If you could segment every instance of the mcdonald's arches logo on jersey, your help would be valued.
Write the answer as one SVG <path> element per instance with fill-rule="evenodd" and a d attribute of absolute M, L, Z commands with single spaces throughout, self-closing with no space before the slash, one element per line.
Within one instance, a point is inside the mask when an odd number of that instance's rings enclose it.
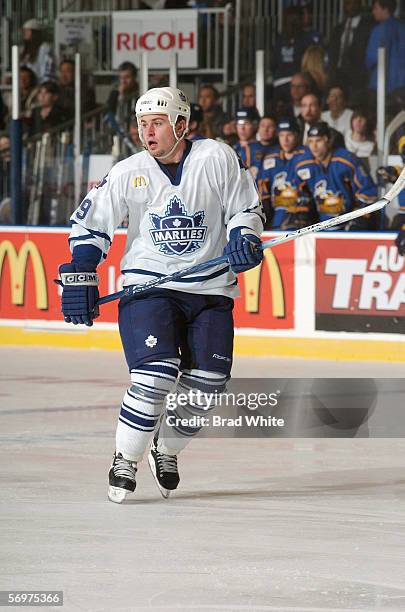
<path fill-rule="evenodd" d="M 133 181 L 133 184 L 135 188 L 137 188 L 146 187 L 148 184 L 148 179 L 142 175 L 138 176 L 136 176 Z"/>
<path fill-rule="evenodd" d="M 261 286 L 261 278 L 264 268 L 269 276 L 272 301 L 272 316 L 278 318 L 284 318 L 286 315 L 286 300 L 282 277 L 278 261 L 271 249 L 264 250 L 264 256 L 262 264 L 244 273 L 245 301 L 245 308 L 248 313 L 259 313 L 259 302 Z"/>
<path fill-rule="evenodd" d="M 12 303 L 19 306 L 24 305 L 24 292 L 26 280 L 26 273 L 28 262 L 30 256 L 34 274 L 36 298 L 36 307 L 40 310 L 48 310 L 48 297 L 46 276 L 43 261 L 39 251 L 35 243 L 30 240 L 26 240 L 18 250 L 11 241 L 5 240 L 0 243 L 0 284 L 3 278 L 3 271 L 6 257 L 8 260 L 10 271 L 10 277 L 11 299 Z"/>

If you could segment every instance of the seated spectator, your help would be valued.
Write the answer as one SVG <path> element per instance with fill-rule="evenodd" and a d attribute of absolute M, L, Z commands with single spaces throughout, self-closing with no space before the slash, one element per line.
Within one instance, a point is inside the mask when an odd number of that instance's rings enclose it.
<path fill-rule="evenodd" d="M 220 95 L 217 89 L 212 84 L 205 84 L 200 87 L 198 95 L 198 103 L 201 107 L 203 111 L 203 121 L 201 125 L 201 132 L 205 137 L 214 138 L 221 136 L 222 130 L 222 125 L 225 123 L 226 119 L 224 111 L 218 103 Z"/>
<path fill-rule="evenodd" d="M 330 126 L 342 133 L 344 137 L 351 131 L 351 118 L 354 111 L 346 107 L 346 96 L 343 87 L 338 85 L 333 85 L 329 88 L 326 102 L 328 107 L 327 111 L 322 112 L 321 118 Z"/>
<path fill-rule="evenodd" d="M 234 147 L 239 141 L 236 131 L 236 123 L 234 119 L 225 118 L 225 122 L 222 126 L 221 133 L 220 137 L 216 139 L 222 141 L 230 146 Z"/>
<path fill-rule="evenodd" d="M 386 67 L 387 65 L 386 79 L 387 93 L 389 94 L 395 90 L 405 87 L 405 24 L 394 16 L 396 5 L 396 0 L 373 0 L 372 12 L 377 24 L 371 32 L 366 53 L 366 64 L 369 75 L 369 87 L 375 94 L 377 87 L 377 74 L 378 52 L 378 47 L 385 47 L 386 51 Z"/>
<path fill-rule="evenodd" d="M 117 122 L 124 131 L 128 132 L 130 122 L 132 113 L 139 95 L 139 89 L 137 79 L 137 68 L 132 62 L 124 62 L 118 67 L 119 75 L 119 84 L 118 89 L 113 89 L 110 93 L 107 103 L 108 111 L 114 113 Z"/>
<path fill-rule="evenodd" d="M 324 57 L 324 50 L 319 45 L 310 45 L 305 51 L 302 58 L 301 67 L 303 72 L 309 74 L 316 86 L 317 93 L 323 97 L 326 88 L 327 76 Z"/>
<path fill-rule="evenodd" d="M 59 67 L 59 78 L 60 94 L 58 104 L 64 111 L 67 116 L 72 117 L 74 116 L 75 108 L 75 62 L 69 59 L 61 60 Z M 83 114 L 96 108 L 95 89 L 91 87 L 89 85 L 88 79 L 81 78 L 81 110 Z"/>
<path fill-rule="evenodd" d="M 361 110 L 357 110 L 353 112 L 351 119 L 351 128 L 349 132 L 345 134 L 345 144 L 346 148 L 360 158 L 368 158 L 373 152 L 376 147 L 373 136 L 374 128 L 373 123 L 367 113 Z"/>
<path fill-rule="evenodd" d="M 301 101 L 301 113 L 299 119 L 301 123 L 302 129 L 302 140 L 303 144 L 307 144 L 307 135 L 308 131 L 311 126 L 316 124 L 320 121 L 322 109 L 321 108 L 321 101 L 318 95 L 311 93 L 304 96 Z"/>
<path fill-rule="evenodd" d="M 38 93 L 38 106 L 33 111 L 31 119 L 30 134 L 31 135 L 44 132 L 65 122 L 69 119 L 63 110 L 58 105 L 59 91 L 60 93 L 59 86 L 53 81 L 48 81 L 41 84 Z"/>
<path fill-rule="evenodd" d="M 37 19 L 30 19 L 23 24 L 23 45 L 20 57 L 20 63 L 31 69 L 36 75 L 39 83 L 55 78 L 55 67 L 53 55 L 49 43 L 45 41 L 45 38 L 42 25 Z"/>
<path fill-rule="evenodd" d="M 290 96 L 290 100 L 284 109 L 278 109 L 277 114 L 283 117 L 291 116 L 298 117 L 301 112 L 301 101 L 303 96 L 312 92 L 314 88 L 314 85 L 312 79 L 308 73 L 298 72 L 292 76 L 289 90 Z"/>
<path fill-rule="evenodd" d="M 276 120 L 273 116 L 269 115 L 264 115 L 260 120 L 258 126 L 257 136 L 259 141 L 262 145 L 266 147 L 270 147 L 274 146 L 278 144 L 277 129 L 277 124 Z"/>
<path fill-rule="evenodd" d="M 362 15 L 362 0 L 344 0 L 343 6 L 345 17 L 344 21 L 336 26 L 331 33 L 329 44 L 329 75 L 331 82 L 342 84 L 348 91 L 349 101 L 353 104 L 359 99 L 367 86 L 367 72 L 365 68 L 365 60 L 367 45 L 372 25 L 372 21 L 369 16 Z"/>
<path fill-rule="evenodd" d="M 191 141 L 197 140 L 204 139 L 204 137 L 200 132 L 200 128 L 203 121 L 203 111 L 200 105 L 195 103 L 191 103 L 191 108 L 189 125 L 189 129 L 187 139 Z"/>

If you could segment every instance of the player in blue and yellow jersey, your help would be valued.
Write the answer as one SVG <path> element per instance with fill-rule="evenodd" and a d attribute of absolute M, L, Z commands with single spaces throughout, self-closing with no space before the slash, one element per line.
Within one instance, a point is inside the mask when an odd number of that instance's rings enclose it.
<path fill-rule="evenodd" d="M 391 225 L 391 229 L 395 230 L 399 230 L 395 243 L 398 249 L 399 254 L 403 256 L 405 255 L 405 190 L 402 190 L 398 197 L 398 210 L 393 219 Z M 395 183 L 405 163 L 405 134 L 399 138 L 398 147 L 398 151 L 402 158 L 402 165 L 390 166 L 386 166 L 378 168 L 377 173 L 380 182 L 384 184 L 389 183 Z"/>
<path fill-rule="evenodd" d="M 263 145 L 256 139 L 256 135 L 260 118 L 257 109 L 252 107 L 243 107 L 238 110 L 235 117 L 236 123 L 236 130 L 239 142 L 235 144 L 233 148 L 237 153 L 256 180 L 263 159 L 269 148 Z"/>
<path fill-rule="evenodd" d="M 297 188 L 293 184 L 290 177 L 294 175 L 294 170 L 297 159 L 312 158 L 312 154 L 306 146 L 300 144 L 300 128 L 295 118 L 280 120 L 277 126 L 279 145 L 272 148 L 264 158 L 258 176 L 258 187 L 262 197 L 262 201 L 268 220 L 272 222 L 266 224 L 273 229 L 294 229 L 308 225 L 311 219 L 311 206 L 308 197 L 304 203 L 302 193 L 300 202 Z"/>
<path fill-rule="evenodd" d="M 300 159 L 296 159 L 294 183 L 300 192 L 305 193 L 309 189 L 313 196 L 318 214 L 321 221 L 336 217 L 359 207 L 366 206 L 375 201 L 377 197 L 377 187 L 369 174 L 358 158 L 344 148 L 334 148 L 332 135 L 329 127 L 324 121 L 311 126 L 308 132 L 308 146 L 314 158 L 310 159 L 304 156 Z M 366 216 L 354 220 L 345 225 L 343 229 L 356 231 L 369 229 L 370 219 Z"/>

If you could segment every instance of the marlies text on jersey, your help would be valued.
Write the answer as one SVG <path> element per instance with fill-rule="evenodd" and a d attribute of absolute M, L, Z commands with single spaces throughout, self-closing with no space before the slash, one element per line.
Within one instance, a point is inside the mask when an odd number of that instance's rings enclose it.
<path fill-rule="evenodd" d="M 174 196 L 170 200 L 166 210 L 166 214 L 162 217 L 156 214 L 150 213 L 150 218 L 153 225 L 153 229 L 149 230 L 152 239 L 155 245 L 158 246 L 160 251 L 166 255 L 180 255 L 193 252 L 201 247 L 206 238 L 207 226 L 203 225 L 205 215 L 204 211 L 199 211 L 192 215 L 188 215 L 185 206 L 178 197 Z"/>

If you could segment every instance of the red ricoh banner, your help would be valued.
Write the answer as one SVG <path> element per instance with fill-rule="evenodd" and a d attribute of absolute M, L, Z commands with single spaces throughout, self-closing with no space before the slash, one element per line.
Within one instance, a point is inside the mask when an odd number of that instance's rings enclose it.
<path fill-rule="evenodd" d="M 58 275 L 58 266 L 62 262 L 71 260 L 67 242 L 68 230 L 40 230 L 15 231 L 11 228 L 0 231 L 0 319 L 9 319 L 63 321 L 60 309 L 60 289 L 53 281 Z M 288 243 L 273 250 L 267 250 L 263 265 L 239 277 L 242 296 L 235 301 L 235 323 L 237 327 L 268 329 L 291 329 L 294 325 L 294 243 Z M 119 230 L 115 236 L 107 261 L 99 268 L 100 278 L 100 294 L 104 295 L 121 290 L 120 260 L 125 246 L 126 235 L 124 230 Z M 101 306 L 101 317 L 96 321 L 113 323 L 117 321 L 117 301 Z"/>
<path fill-rule="evenodd" d="M 316 241 L 316 329 L 328 331 L 405 333 L 405 258 L 398 255 L 397 249 L 392 240 L 382 238 L 358 239 L 339 239 L 318 237 Z"/>

